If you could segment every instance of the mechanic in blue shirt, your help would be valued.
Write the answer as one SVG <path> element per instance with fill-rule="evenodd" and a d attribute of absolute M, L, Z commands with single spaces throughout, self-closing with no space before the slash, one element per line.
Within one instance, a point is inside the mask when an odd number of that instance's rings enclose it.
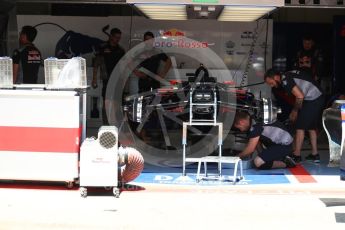
<path fill-rule="evenodd" d="M 254 158 L 254 162 L 255 166 L 259 169 L 286 168 L 287 167 L 291 168 L 297 166 L 293 159 L 288 156 L 292 153 L 292 148 L 293 138 L 284 125 L 278 121 L 271 124 L 256 124 L 251 118 L 249 114 L 239 110 L 236 114 L 234 122 L 234 127 L 238 129 L 243 132 L 248 132 L 248 136 L 249 140 L 247 145 L 243 151 L 239 155 L 240 158 L 246 158 L 252 155 L 257 148 L 259 151 L 258 155 Z"/>
<path fill-rule="evenodd" d="M 301 162 L 301 150 L 305 134 L 305 130 L 308 130 L 311 143 L 312 151 L 306 158 L 307 160 L 311 160 L 317 163 L 321 162 L 317 147 L 317 129 L 321 116 L 322 110 L 324 106 L 324 97 L 322 91 L 319 86 L 308 71 L 298 70 L 287 72 L 283 74 L 273 69 L 269 69 L 265 74 L 265 82 L 271 87 L 281 87 L 289 93 L 295 96 L 295 103 L 289 117 L 290 121 L 294 123 L 296 131 L 295 142 L 295 148 L 293 154 L 293 159 L 297 162 Z"/>

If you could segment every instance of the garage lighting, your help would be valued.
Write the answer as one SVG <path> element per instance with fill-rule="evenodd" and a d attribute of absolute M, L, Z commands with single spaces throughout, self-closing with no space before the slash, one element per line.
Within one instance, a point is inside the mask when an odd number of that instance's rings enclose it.
<path fill-rule="evenodd" d="M 254 7 L 254 6 L 250 7 L 238 6 L 224 6 L 224 8 L 218 19 L 220 21 L 242 21 L 246 22 L 250 21 L 254 21 L 266 14 L 275 9 L 275 7 L 257 7 L 259 6 Z"/>
<path fill-rule="evenodd" d="M 162 5 L 154 4 L 135 4 L 135 6 L 139 9 L 147 16 L 151 19 L 160 20 L 187 20 L 186 7 L 185 5 L 170 5 L 166 4 Z"/>
<path fill-rule="evenodd" d="M 194 11 L 201 11 L 202 7 L 200 6 L 194 6 Z"/>
<path fill-rule="evenodd" d="M 208 6 L 208 11 L 212 12 L 215 11 L 216 7 L 215 9 L 215 6 Z"/>

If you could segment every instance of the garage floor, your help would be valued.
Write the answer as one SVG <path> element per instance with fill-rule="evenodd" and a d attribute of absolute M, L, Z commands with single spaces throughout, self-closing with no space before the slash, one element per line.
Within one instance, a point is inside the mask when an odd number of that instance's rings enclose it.
<path fill-rule="evenodd" d="M 328 150 L 320 151 L 321 162 L 320 164 L 306 161 L 304 161 L 295 168 L 287 169 L 259 170 L 252 168 L 244 170 L 244 179 L 237 182 L 236 185 L 251 185 L 286 184 L 292 184 L 307 183 L 311 184 L 316 183 L 325 183 L 333 181 L 339 181 L 339 167 L 327 167 L 329 156 Z M 232 181 L 230 181 L 233 174 L 233 169 L 227 168 L 223 168 L 222 173 L 227 181 L 220 182 L 219 180 L 212 180 L 212 174 L 217 175 L 217 164 L 208 164 L 208 171 L 211 175 L 208 180 L 201 180 L 198 184 L 196 181 L 197 163 L 186 166 L 187 177 L 182 177 L 182 168 L 175 168 L 159 167 L 150 165 L 146 165 L 144 171 L 135 181 L 136 183 L 152 184 L 163 184 L 186 185 L 215 185 L 213 186 L 222 185 L 232 185 Z M 307 155 L 308 150 L 305 150 L 302 155 Z"/>
<path fill-rule="evenodd" d="M 196 165 L 192 164 L 187 167 L 187 176 L 182 180 L 182 169 L 146 165 L 142 174 L 134 181 L 127 185 L 122 187 L 120 198 L 115 198 L 110 190 L 103 188 L 89 189 L 87 198 L 80 197 L 78 186 L 68 189 L 64 183 L 4 181 L 0 181 L 0 230 L 24 229 L 41 230 L 51 229 L 68 230 L 135 229 L 228 229 L 232 228 L 241 229 L 345 229 L 345 181 L 341 181 L 339 177 L 339 168 L 333 168 L 327 167 L 329 155 L 326 144 L 320 144 L 321 165 L 310 162 L 303 162 L 297 168 L 260 171 L 255 169 L 244 169 L 244 179 L 234 185 L 230 182 L 220 182 L 214 179 L 195 183 Z M 232 175 L 233 169 L 223 169 L 223 175 Z M 209 165 L 209 172 L 216 171 L 217 165 Z M 307 155 L 309 150 L 307 145 L 302 155 Z"/>
<path fill-rule="evenodd" d="M 234 228 L 239 229 L 289 229 L 293 228 L 302 229 L 344 229 L 345 223 L 345 181 L 339 181 L 338 168 L 328 168 L 325 163 L 327 152 L 323 151 L 321 157 L 323 162 L 319 164 L 304 162 L 294 170 L 277 170 L 259 171 L 254 169 L 244 170 L 245 180 L 234 185 L 225 182 L 209 181 L 196 184 L 193 178 L 195 166 L 190 166 L 188 175 L 192 180 L 177 183 L 176 179 L 181 176 L 181 168 L 159 168 L 147 165 L 142 175 L 133 182 L 122 188 L 121 198 L 114 198 L 111 191 L 100 188 L 90 190 L 87 198 L 81 198 L 77 186 L 68 190 L 63 183 L 22 182 L 4 181 L 0 183 L 0 230 L 23 229 L 43 230 L 48 229 L 79 229 L 83 230 L 116 229 L 226 229 Z"/>

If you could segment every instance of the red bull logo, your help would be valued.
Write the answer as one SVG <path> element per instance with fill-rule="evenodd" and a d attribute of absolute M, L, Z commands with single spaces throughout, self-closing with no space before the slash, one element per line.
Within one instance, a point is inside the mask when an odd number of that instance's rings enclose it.
<path fill-rule="evenodd" d="M 201 42 L 186 38 L 185 33 L 176 29 L 170 29 L 161 33 L 162 37 L 168 37 L 173 39 L 168 39 L 165 41 L 156 41 L 153 45 L 157 48 L 167 47 L 165 48 L 208 48 L 208 42 Z M 174 38 L 177 37 L 176 39 Z"/>
<path fill-rule="evenodd" d="M 175 36 L 185 36 L 185 33 L 176 29 L 171 29 L 169 30 L 168 30 L 164 32 L 163 32 L 162 36 L 166 36 L 170 37 Z"/>

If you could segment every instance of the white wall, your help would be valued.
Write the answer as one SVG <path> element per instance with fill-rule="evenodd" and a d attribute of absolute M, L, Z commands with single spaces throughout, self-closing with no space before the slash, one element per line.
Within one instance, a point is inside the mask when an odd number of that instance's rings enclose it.
<path fill-rule="evenodd" d="M 207 42 L 210 49 L 218 55 L 218 56 L 232 72 L 235 76 L 237 82 L 241 81 L 243 72 L 248 62 L 248 52 L 253 42 L 253 33 L 256 27 L 258 34 L 248 78 L 248 84 L 261 82 L 265 68 L 264 64 L 266 59 L 266 67 L 270 68 L 272 57 L 272 21 L 262 20 L 258 22 L 245 23 L 235 22 L 219 22 L 215 20 L 198 20 L 176 21 L 157 21 L 151 20 L 141 17 L 136 17 L 132 18 L 132 25 L 130 17 L 115 16 L 111 17 L 66 17 L 38 15 L 18 15 L 17 20 L 19 29 L 24 25 L 35 25 L 45 22 L 50 22 L 58 24 L 67 30 L 71 30 L 86 35 L 106 40 L 106 36 L 101 30 L 105 25 L 109 24 L 110 28 L 117 27 L 123 31 L 121 44 L 127 51 L 141 41 L 143 33 L 149 30 L 153 32 L 156 36 L 174 28 L 182 32 L 188 38 L 202 42 Z M 44 58 L 54 56 L 56 42 L 66 33 L 55 25 L 43 25 L 38 27 L 38 34 L 34 43 L 41 51 Z M 202 55 L 198 57 L 187 57 L 183 55 L 175 54 L 173 52 L 168 55 L 175 56 L 177 67 L 182 65 L 186 69 L 193 69 L 197 68 L 200 62 L 206 63 L 207 55 Z M 264 86 L 260 86 L 255 88 L 257 95 L 262 91 L 262 96 L 270 95 L 270 91 Z M 87 59 L 87 65 L 91 67 L 91 58 L 94 54 L 90 53 L 83 56 Z M 267 47 L 264 46 L 267 39 Z M 266 31 L 266 25 L 268 25 L 268 29 Z M 130 37 L 132 46 L 130 47 Z"/>

